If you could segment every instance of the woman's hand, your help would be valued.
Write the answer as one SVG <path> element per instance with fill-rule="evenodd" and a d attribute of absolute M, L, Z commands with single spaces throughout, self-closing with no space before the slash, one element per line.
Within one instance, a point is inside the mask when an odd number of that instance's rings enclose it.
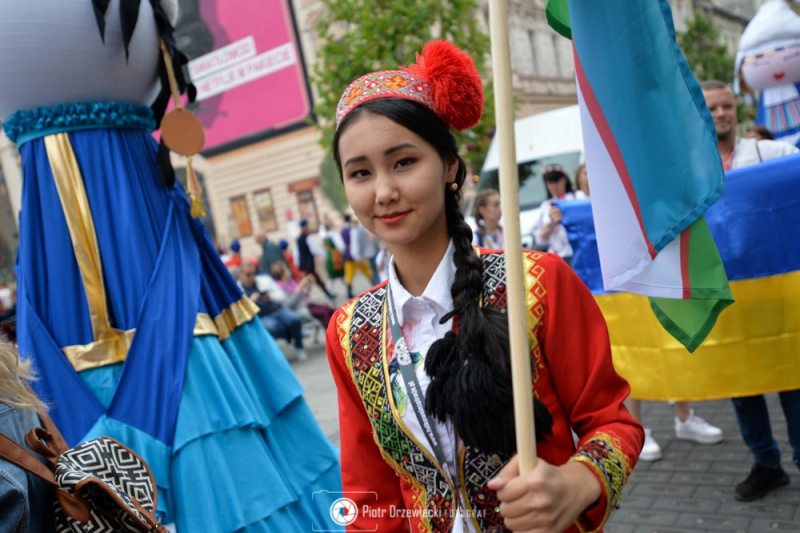
<path fill-rule="evenodd" d="M 550 220 L 551 225 L 557 225 L 562 223 L 563 219 L 563 215 L 560 209 L 556 205 L 551 205 L 549 210 L 549 214 Z"/>
<path fill-rule="evenodd" d="M 587 467 L 577 462 L 569 462 L 560 466 L 554 466 L 541 459 L 537 459 L 535 469 L 521 476 L 516 455 L 487 486 L 490 490 L 495 490 L 501 502 L 500 511 L 505 520 L 505 526 L 515 532 L 558 532 L 566 529 L 575 522 L 582 512 L 601 496 L 601 488 L 599 483 Z"/>

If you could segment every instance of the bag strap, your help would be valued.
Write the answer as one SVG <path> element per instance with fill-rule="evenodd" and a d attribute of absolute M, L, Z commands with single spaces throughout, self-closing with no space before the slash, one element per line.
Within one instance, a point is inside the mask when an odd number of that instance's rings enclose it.
<path fill-rule="evenodd" d="M 56 483 L 53 472 L 48 467 L 17 443 L 5 435 L 0 433 L 0 457 L 35 475 L 43 480 L 55 489 L 55 495 L 62 508 L 67 514 L 83 523 L 89 522 L 90 514 L 90 508 L 86 502 L 68 493 Z M 29 441 L 35 430 L 31 430 L 25 440 Z"/>
<path fill-rule="evenodd" d="M 0 433 L 0 457 L 39 477 L 54 487 L 58 486 L 55 480 L 53 472 L 50 469 L 17 443 L 5 435 Z"/>

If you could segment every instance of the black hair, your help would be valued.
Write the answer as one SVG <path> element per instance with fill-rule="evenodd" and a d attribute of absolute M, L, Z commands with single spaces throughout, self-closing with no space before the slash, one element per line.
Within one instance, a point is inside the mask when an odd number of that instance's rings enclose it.
<path fill-rule="evenodd" d="M 543 173 L 543 179 L 545 183 L 545 187 L 547 194 L 547 199 L 552 199 L 553 197 L 550 191 L 546 186 L 547 181 L 558 181 L 562 176 L 565 180 L 566 184 L 565 193 L 573 193 L 574 191 L 571 181 L 567 173 L 561 170 L 551 170 Z"/>
<path fill-rule="evenodd" d="M 459 185 L 457 192 L 445 187 L 445 206 L 448 232 L 454 244 L 455 279 L 451 288 L 454 309 L 442 318 L 442 324 L 454 316 L 457 322 L 457 333 L 451 331 L 431 345 L 425 359 L 425 369 L 431 380 L 426 393 L 426 412 L 441 421 L 450 419 L 457 433 L 466 445 L 508 458 L 516 451 L 507 318 L 504 311 L 488 304 L 480 305 L 483 288 L 482 261 L 472 248 L 472 231 L 459 208 L 460 192 L 466 176 L 466 165 L 459 155 L 457 142 L 445 123 L 425 106 L 414 101 L 387 98 L 366 102 L 351 112 L 342 122 L 336 132 L 333 143 L 334 157 L 341 176 L 342 171 L 339 150 L 340 135 L 360 114 L 369 113 L 384 116 L 415 133 L 431 145 L 445 162 L 457 161 L 458 167 L 455 181 Z M 546 407 L 537 398 L 534 402 L 537 441 L 551 433 L 552 419 Z"/>

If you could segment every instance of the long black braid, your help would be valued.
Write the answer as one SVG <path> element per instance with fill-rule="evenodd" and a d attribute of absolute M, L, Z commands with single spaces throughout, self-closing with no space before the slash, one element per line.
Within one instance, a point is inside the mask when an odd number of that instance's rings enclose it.
<path fill-rule="evenodd" d="M 425 359 L 425 370 L 431 378 L 426 394 L 426 412 L 442 421 L 449 419 L 464 443 L 487 453 L 496 453 L 507 459 L 516 451 L 507 318 L 503 310 L 480 304 L 483 288 L 482 261 L 472 248 L 472 232 L 459 207 L 460 191 L 466 177 L 466 165 L 458 154 L 457 143 L 444 122 L 422 105 L 411 101 L 396 99 L 381 99 L 364 103 L 348 115 L 338 129 L 334 138 L 334 156 L 341 173 L 338 149 L 340 134 L 357 115 L 364 112 L 380 114 L 409 129 L 430 143 L 445 161 L 458 161 L 457 192 L 446 187 L 445 204 L 448 232 L 454 244 L 455 279 L 452 286 L 453 310 L 441 319 L 443 323 L 455 316 L 458 334 L 451 331 L 431 345 Z M 537 441 L 551 433 L 552 419 L 546 407 L 537 399 L 534 403 Z"/>

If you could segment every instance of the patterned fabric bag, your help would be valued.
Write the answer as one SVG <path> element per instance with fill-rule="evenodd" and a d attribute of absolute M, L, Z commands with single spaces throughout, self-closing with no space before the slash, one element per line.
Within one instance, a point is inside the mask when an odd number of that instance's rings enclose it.
<path fill-rule="evenodd" d="M 4 435 L 0 435 L 0 456 L 45 480 L 55 488 L 55 523 L 57 533 L 104 532 L 167 532 L 155 516 L 157 501 L 156 484 L 147 463 L 133 451 L 110 437 L 99 437 L 69 448 L 51 419 L 46 415 L 40 415 L 44 426 L 31 430 L 26 437 L 26 442 L 31 449 L 42 456 L 48 464 L 43 463 L 18 444 Z"/>

